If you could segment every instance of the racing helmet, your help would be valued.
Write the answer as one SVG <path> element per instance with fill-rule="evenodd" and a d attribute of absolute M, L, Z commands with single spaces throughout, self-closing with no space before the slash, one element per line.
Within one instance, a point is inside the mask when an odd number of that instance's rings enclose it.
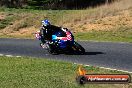
<path fill-rule="evenodd" d="M 49 26 L 50 24 L 49 20 L 45 19 L 47 20 L 42 20 L 42 25 L 45 27 Z"/>

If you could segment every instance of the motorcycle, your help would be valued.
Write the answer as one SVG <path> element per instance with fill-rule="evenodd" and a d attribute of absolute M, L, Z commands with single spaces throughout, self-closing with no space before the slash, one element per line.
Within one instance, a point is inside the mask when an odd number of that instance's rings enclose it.
<path fill-rule="evenodd" d="M 64 34 L 60 32 L 62 31 L 52 32 L 51 34 L 51 31 L 47 32 L 47 30 L 44 30 L 41 32 L 41 31 L 34 34 L 36 34 L 36 38 L 42 41 L 46 41 L 45 42 L 44 46 L 45 44 L 45 49 L 47 49 L 47 51 L 51 54 L 55 55 L 58 54 L 63 54 L 61 53 L 66 54 L 82 54 L 80 55 L 85 54 L 85 50 L 80 44 L 75 41 L 70 42 L 66 41 L 68 42 L 64 42 L 63 40 L 59 40 L 55 38 L 62 36 L 61 34 Z M 51 36 L 51 39 L 48 37 Z M 47 34 L 49 33 L 52 35 Z"/>

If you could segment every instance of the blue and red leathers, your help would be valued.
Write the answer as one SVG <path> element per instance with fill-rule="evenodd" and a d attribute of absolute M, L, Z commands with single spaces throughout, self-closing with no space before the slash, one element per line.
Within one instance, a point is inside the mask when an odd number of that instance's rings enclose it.
<path fill-rule="evenodd" d="M 62 32 L 58 32 L 57 34 L 54 35 L 52 35 L 52 40 L 55 41 L 59 40 L 59 42 L 58 43 L 60 47 L 60 48 L 66 48 L 68 46 L 72 45 L 74 43 L 74 38 L 72 34 L 69 30 L 67 30 L 66 28 L 61 28 L 61 29 L 65 33 L 65 36 L 57 36 L 58 33 L 59 35 L 61 35 Z M 56 37 L 55 37 L 56 36 Z"/>

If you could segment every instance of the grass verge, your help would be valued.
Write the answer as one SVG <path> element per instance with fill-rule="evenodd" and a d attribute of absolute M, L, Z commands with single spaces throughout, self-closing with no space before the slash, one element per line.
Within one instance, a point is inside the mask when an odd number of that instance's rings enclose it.
<path fill-rule="evenodd" d="M 79 87 L 86 88 L 126 88 L 126 87 L 131 84 L 87 84 L 83 86 L 78 85 L 75 81 L 76 73 L 78 65 L 70 63 L 66 62 L 50 60 L 45 59 L 41 59 L 26 57 L 17 58 L 15 57 L 6 57 L 0 56 L 0 82 L 1 88 L 63 88 L 81 88 Z M 113 71 L 107 70 L 92 66 L 89 66 L 84 68 L 88 70 L 88 73 L 121 73 L 123 72 Z"/>
<path fill-rule="evenodd" d="M 97 41 L 105 41 L 120 42 L 128 42 L 132 43 L 132 28 L 130 27 L 119 27 L 118 29 L 108 30 L 101 31 L 93 30 L 89 32 L 77 33 L 75 34 L 75 38 L 78 40 L 91 40 L 94 41 L 92 40 Z"/>
<path fill-rule="evenodd" d="M 75 38 L 75 40 L 80 40 L 95 41 L 104 41 L 119 42 L 127 42 L 132 43 L 132 27 L 124 27 L 122 26 L 116 29 L 110 30 L 97 31 L 99 30 L 92 30 L 88 32 L 82 32 L 76 33 L 74 34 Z M 12 35 L 4 34 L 5 35 L 1 35 L 0 38 L 27 38 L 31 39 L 29 38 L 34 39 L 35 37 L 36 36 L 32 34 L 30 35 L 31 34 L 25 35 L 27 34 L 23 35 L 25 34 L 14 35 L 16 34 Z"/>

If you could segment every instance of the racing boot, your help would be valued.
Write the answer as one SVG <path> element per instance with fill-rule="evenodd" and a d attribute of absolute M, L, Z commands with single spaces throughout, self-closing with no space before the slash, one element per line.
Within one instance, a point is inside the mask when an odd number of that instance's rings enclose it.
<path fill-rule="evenodd" d="M 47 48 L 47 46 L 45 44 L 41 43 L 40 42 L 40 46 L 43 48 Z"/>

